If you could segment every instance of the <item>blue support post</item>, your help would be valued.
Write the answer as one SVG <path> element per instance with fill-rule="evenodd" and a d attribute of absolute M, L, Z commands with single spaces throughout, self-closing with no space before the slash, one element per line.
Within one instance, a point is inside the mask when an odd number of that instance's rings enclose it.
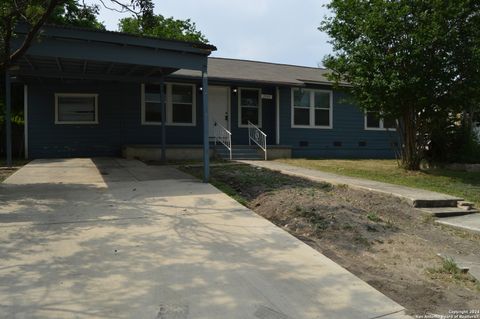
<path fill-rule="evenodd" d="M 162 133 L 161 142 L 162 146 L 161 147 L 162 150 L 161 155 L 161 159 L 162 163 L 166 163 L 166 105 L 165 101 L 164 82 L 164 78 L 162 77 L 160 81 L 160 93 L 161 115 L 162 119 L 161 124 L 161 135 Z"/>
<path fill-rule="evenodd" d="M 12 139 L 11 116 L 11 85 L 10 76 L 7 71 L 5 74 L 5 119 L 6 141 L 6 166 L 11 167 L 12 165 Z"/>
<path fill-rule="evenodd" d="M 203 159 L 204 171 L 203 182 L 208 184 L 210 175 L 209 168 L 209 140 L 208 136 L 209 136 L 208 132 L 209 128 L 208 111 L 208 77 L 207 70 L 206 66 L 202 72 L 202 77 L 203 109 Z"/>

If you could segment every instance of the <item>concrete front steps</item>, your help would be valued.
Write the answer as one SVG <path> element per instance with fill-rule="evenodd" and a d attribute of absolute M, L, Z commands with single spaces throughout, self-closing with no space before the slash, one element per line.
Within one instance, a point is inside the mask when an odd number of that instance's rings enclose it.
<path fill-rule="evenodd" d="M 243 145 L 232 145 L 232 160 L 262 160 L 265 158 L 259 154 L 257 146 Z M 217 145 L 215 148 L 216 155 L 221 158 L 225 160 L 230 160 L 230 154 L 228 149 L 222 145 Z"/>
<path fill-rule="evenodd" d="M 420 210 L 436 217 L 440 217 L 461 216 L 480 212 L 474 208 L 474 203 L 468 202 L 461 200 L 456 200 L 454 201 L 449 201 L 441 203 L 442 201 L 427 202 L 423 203 L 425 206 L 415 206 Z"/>
<path fill-rule="evenodd" d="M 461 216 L 476 213 L 480 212 L 479 211 L 475 209 L 467 210 L 457 207 L 434 207 L 432 208 L 419 208 L 421 211 L 427 213 L 436 217 L 442 217 Z"/>
<path fill-rule="evenodd" d="M 437 218 L 435 221 L 435 223 L 444 225 L 456 228 L 465 231 L 480 233 L 480 215 L 479 210 L 475 208 L 473 203 L 462 201 L 457 201 L 456 206 L 438 207 L 429 207 L 417 208 L 423 212 L 431 215 Z"/>

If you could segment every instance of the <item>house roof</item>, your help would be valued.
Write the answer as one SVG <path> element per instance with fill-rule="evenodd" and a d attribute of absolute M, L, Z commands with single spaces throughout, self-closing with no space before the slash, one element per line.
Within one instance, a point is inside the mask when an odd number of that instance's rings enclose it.
<path fill-rule="evenodd" d="M 166 48 L 181 49 L 185 50 L 189 48 L 197 53 L 203 53 L 210 54 L 210 52 L 218 49 L 215 46 L 207 43 L 181 40 L 176 40 L 144 35 L 137 35 L 116 31 L 62 25 L 46 24 L 42 27 L 40 34 L 42 36 L 73 39 L 88 41 L 93 41 L 113 43 L 120 43 L 126 45 L 142 46 L 154 48 Z M 28 26 L 25 24 L 20 24 L 15 31 L 18 33 L 23 34 L 28 31 Z"/>
<path fill-rule="evenodd" d="M 329 69 L 282 64 L 255 61 L 210 57 L 208 59 L 208 75 L 210 80 L 249 82 L 284 85 L 303 86 L 307 84 L 320 84 L 331 85 L 332 81 L 328 80 L 326 75 L 329 71 Z M 176 77 L 199 78 L 197 73 L 187 70 L 178 70 L 171 75 Z"/>
<path fill-rule="evenodd" d="M 17 63 L 16 67 L 11 69 L 11 73 L 26 77 L 45 78 L 64 78 L 145 82 L 155 82 L 179 69 L 188 69 L 196 72 L 204 70 L 207 65 L 207 56 L 216 48 L 211 45 L 201 43 L 171 40 L 126 34 L 117 32 L 51 25 L 46 25 L 41 28 L 39 35 L 39 41 L 33 41 L 26 53 Z M 12 50 L 20 47 L 28 30 L 27 25 L 19 25 L 16 31 L 17 36 L 11 40 Z"/>

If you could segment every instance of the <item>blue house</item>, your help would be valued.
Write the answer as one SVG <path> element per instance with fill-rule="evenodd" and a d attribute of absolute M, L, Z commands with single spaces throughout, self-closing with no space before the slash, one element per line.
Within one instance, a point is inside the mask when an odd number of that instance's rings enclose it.
<path fill-rule="evenodd" d="M 228 156 L 232 149 L 234 155 L 248 155 L 245 146 L 251 144 L 258 148 L 258 154 L 264 157 L 266 146 L 268 157 L 393 158 L 392 144 L 396 139 L 393 124 L 361 111 L 349 98 L 347 83 L 336 90 L 327 78 L 325 69 L 262 62 L 208 57 L 216 48 L 211 45 L 128 35 L 116 32 L 88 30 L 68 27 L 45 26 L 38 41 L 34 42 L 22 59 L 10 69 L 6 82 L 15 81 L 24 85 L 25 101 L 25 152 L 29 158 L 116 156 L 138 157 L 148 159 L 205 157 L 214 152 L 212 145 L 216 142 L 218 152 Z M 19 36 L 11 42 L 13 48 L 18 47 L 23 39 Z"/>

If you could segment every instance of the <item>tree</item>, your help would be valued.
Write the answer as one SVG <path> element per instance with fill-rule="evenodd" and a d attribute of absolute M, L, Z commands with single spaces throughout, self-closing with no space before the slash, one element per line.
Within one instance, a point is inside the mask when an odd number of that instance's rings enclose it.
<path fill-rule="evenodd" d="M 480 20 L 480 2 L 475 0 L 459 0 L 455 1 L 433 0 L 429 1 L 411 0 L 333 0 L 328 6 L 334 15 L 324 20 L 319 29 L 326 32 L 332 39 L 334 54 L 325 57 L 324 65 L 333 71 L 329 75 L 334 82 L 347 81 L 352 85 L 351 93 L 361 108 L 367 111 L 377 112 L 382 117 L 398 119 L 398 130 L 401 141 L 400 153 L 403 166 L 408 169 L 417 170 L 424 156 L 430 140 L 430 129 L 438 120 L 450 115 L 464 112 L 478 107 L 480 99 Z"/>
<path fill-rule="evenodd" d="M 174 19 L 173 17 L 167 18 L 161 15 L 150 14 L 149 12 L 141 16 L 130 17 L 121 19 L 119 25 L 119 31 L 132 34 L 147 35 L 167 39 L 181 40 L 188 41 L 208 43 L 207 39 L 200 31 L 196 30 L 196 25 L 190 19 L 184 20 Z"/>
<path fill-rule="evenodd" d="M 48 23 L 58 25 L 74 26 L 78 27 L 104 30 L 105 26 L 100 22 L 98 20 L 99 9 L 100 9 L 99 5 L 87 5 L 83 2 L 81 5 L 77 0 L 64 0 L 64 2 L 57 6 L 52 13 L 52 14 L 47 20 Z"/>

